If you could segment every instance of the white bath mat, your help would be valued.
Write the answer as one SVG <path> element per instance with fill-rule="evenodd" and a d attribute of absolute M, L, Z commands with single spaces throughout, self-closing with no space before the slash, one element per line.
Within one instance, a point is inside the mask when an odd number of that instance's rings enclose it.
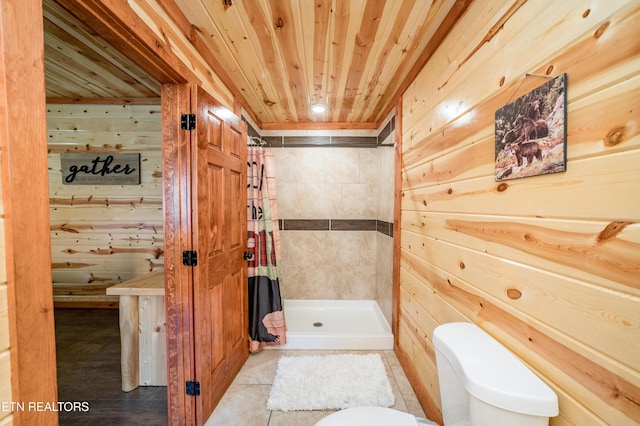
<path fill-rule="evenodd" d="M 396 401 L 382 361 L 379 354 L 342 354 L 338 355 L 282 357 L 279 361 L 276 374 L 267 403 L 267 410 L 291 411 L 341 409 L 360 406 L 370 406 L 391 407 Z"/>

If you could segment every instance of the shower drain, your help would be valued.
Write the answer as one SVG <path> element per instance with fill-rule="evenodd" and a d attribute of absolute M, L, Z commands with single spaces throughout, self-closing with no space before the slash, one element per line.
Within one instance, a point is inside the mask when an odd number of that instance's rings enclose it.
<path fill-rule="evenodd" d="M 324 324 L 321 322 L 314 322 L 313 325 L 315 327 L 322 327 Z"/>

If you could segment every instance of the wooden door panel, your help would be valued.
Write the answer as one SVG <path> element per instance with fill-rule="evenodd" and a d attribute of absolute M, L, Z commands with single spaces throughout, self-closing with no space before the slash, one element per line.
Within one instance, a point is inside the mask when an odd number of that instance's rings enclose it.
<path fill-rule="evenodd" d="M 211 321 L 208 325 L 207 329 L 211 331 L 211 345 L 206 349 L 210 354 L 211 366 L 213 371 L 218 371 L 225 360 L 226 353 L 224 349 L 224 334 L 216 329 L 216 324 L 222 324 L 224 321 L 225 303 L 224 286 L 221 282 L 210 284 L 208 292 L 210 296 L 209 303 Z"/>
<path fill-rule="evenodd" d="M 200 118 L 206 118 L 206 122 L 202 122 L 204 135 L 203 143 L 206 142 L 209 148 L 221 152 L 223 151 L 223 139 L 221 131 L 222 129 L 221 118 L 216 115 L 212 110 L 207 110 L 204 117 Z"/>
<path fill-rule="evenodd" d="M 232 125 L 228 127 L 229 133 L 228 139 L 229 147 L 229 153 L 236 158 L 241 159 L 244 152 L 246 155 L 246 136 L 242 134 L 242 129 L 237 128 Z"/>
<path fill-rule="evenodd" d="M 196 357 L 195 361 L 197 371 L 203 371 L 200 374 L 196 373 L 196 380 L 200 383 L 202 400 L 198 405 L 207 407 L 213 405 L 215 396 L 207 389 L 215 389 L 216 383 L 216 378 L 214 374 L 206 374 L 205 371 L 219 371 L 224 361 L 224 338 L 222 333 L 211 332 L 215 324 L 221 322 L 221 315 L 223 308 L 222 286 L 218 283 L 209 286 L 208 291 L 194 293 L 194 312 L 197 323 L 194 328 L 195 332 Z M 197 415 L 198 421 L 200 425 L 207 419 L 202 419 L 201 415 Z M 203 413 L 200 409 L 197 414 Z"/>
<path fill-rule="evenodd" d="M 200 393 L 196 405 L 196 414 L 198 425 L 206 421 L 248 356 L 247 303 L 247 264 L 242 255 L 246 248 L 246 126 L 238 117 L 220 114 L 224 110 L 207 94 L 200 88 L 197 93 L 196 145 L 197 149 L 194 157 L 197 173 L 192 184 L 198 201 L 194 207 L 194 245 L 198 253 L 198 262 L 194 274 L 194 328 L 196 335 L 194 354 L 196 380 L 200 382 Z"/>
<path fill-rule="evenodd" d="M 232 208 L 229 214 L 231 219 L 229 223 L 230 229 L 230 249 L 244 251 L 247 239 L 246 232 L 242 233 L 243 224 L 239 222 L 239 217 L 235 218 L 234 216 L 241 216 L 240 211 L 244 211 L 246 216 L 246 199 L 232 198 L 227 201 Z M 230 175 L 230 184 L 232 193 L 237 193 L 246 192 L 246 180 L 243 173 L 232 171 Z M 244 226 L 246 229 L 246 224 Z"/>
<path fill-rule="evenodd" d="M 210 163 L 207 166 L 207 189 L 205 198 L 199 201 L 200 208 L 208 210 L 207 214 L 209 222 L 207 229 L 208 236 L 205 241 L 201 241 L 202 247 L 207 246 L 205 253 L 210 256 L 223 253 L 223 238 L 218 225 L 224 221 L 224 203 L 215 197 L 222 187 L 224 182 L 223 174 L 225 170 L 221 167 Z"/>
<path fill-rule="evenodd" d="M 242 312 L 244 307 L 245 299 L 238 292 L 233 289 L 246 283 L 246 275 L 242 271 L 229 277 L 226 288 L 228 292 L 226 299 L 229 304 L 229 308 L 225 312 L 225 321 L 231 326 L 226 329 L 225 341 L 229 342 L 231 351 L 236 350 L 238 345 L 247 345 L 248 343 L 245 339 L 245 332 L 238 333 L 238 330 L 244 330 L 246 321 L 244 317 L 234 314 L 234 312 Z"/>

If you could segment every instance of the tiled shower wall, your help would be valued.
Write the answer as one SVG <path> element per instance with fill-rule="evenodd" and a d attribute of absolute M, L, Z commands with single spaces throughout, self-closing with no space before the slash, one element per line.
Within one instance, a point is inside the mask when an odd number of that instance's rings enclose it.
<path fill-rule="evenodd" d="M 379 148 L 380 164 L 380 174 L 378 178 L 378 215 L 379 225 L 387 224 L 387 231 L 378 229 L 376 235 L 377 241 L 376 258 L 376 299 L 389 324 L 391 324 L 392 308 L 393 252 L 394 193 L 394 185 L 395 149 L 389 148 Z M 386 140 L 385 144 L 392 144 L 394 139 L 393 131 Z"/>
<path fill-rule="evenodd" d="M 281 292 L 285 299 L 324 299 L 377 300 L 387 320 L 391 323 L 393 194 L 394 170 L 394 147 L 385 146 L 393 143 L 392 121 L 380 131 L 368 137 L 295 135 L 265 137 L 274 154 L 279 216 L 281 220 L 282 272 Z"/>

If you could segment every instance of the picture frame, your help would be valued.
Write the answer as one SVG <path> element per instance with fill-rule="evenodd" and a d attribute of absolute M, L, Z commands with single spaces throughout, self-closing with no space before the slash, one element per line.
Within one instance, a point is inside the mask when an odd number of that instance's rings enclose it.
<path fill-rule="evenodd" d="M 497 110 L 495 114 L 495 181 L 501 181 L 566 171 L 567 116 L 566 112 L 567 94 L 567 74 L 565 73 L 550 80 Z"/>

